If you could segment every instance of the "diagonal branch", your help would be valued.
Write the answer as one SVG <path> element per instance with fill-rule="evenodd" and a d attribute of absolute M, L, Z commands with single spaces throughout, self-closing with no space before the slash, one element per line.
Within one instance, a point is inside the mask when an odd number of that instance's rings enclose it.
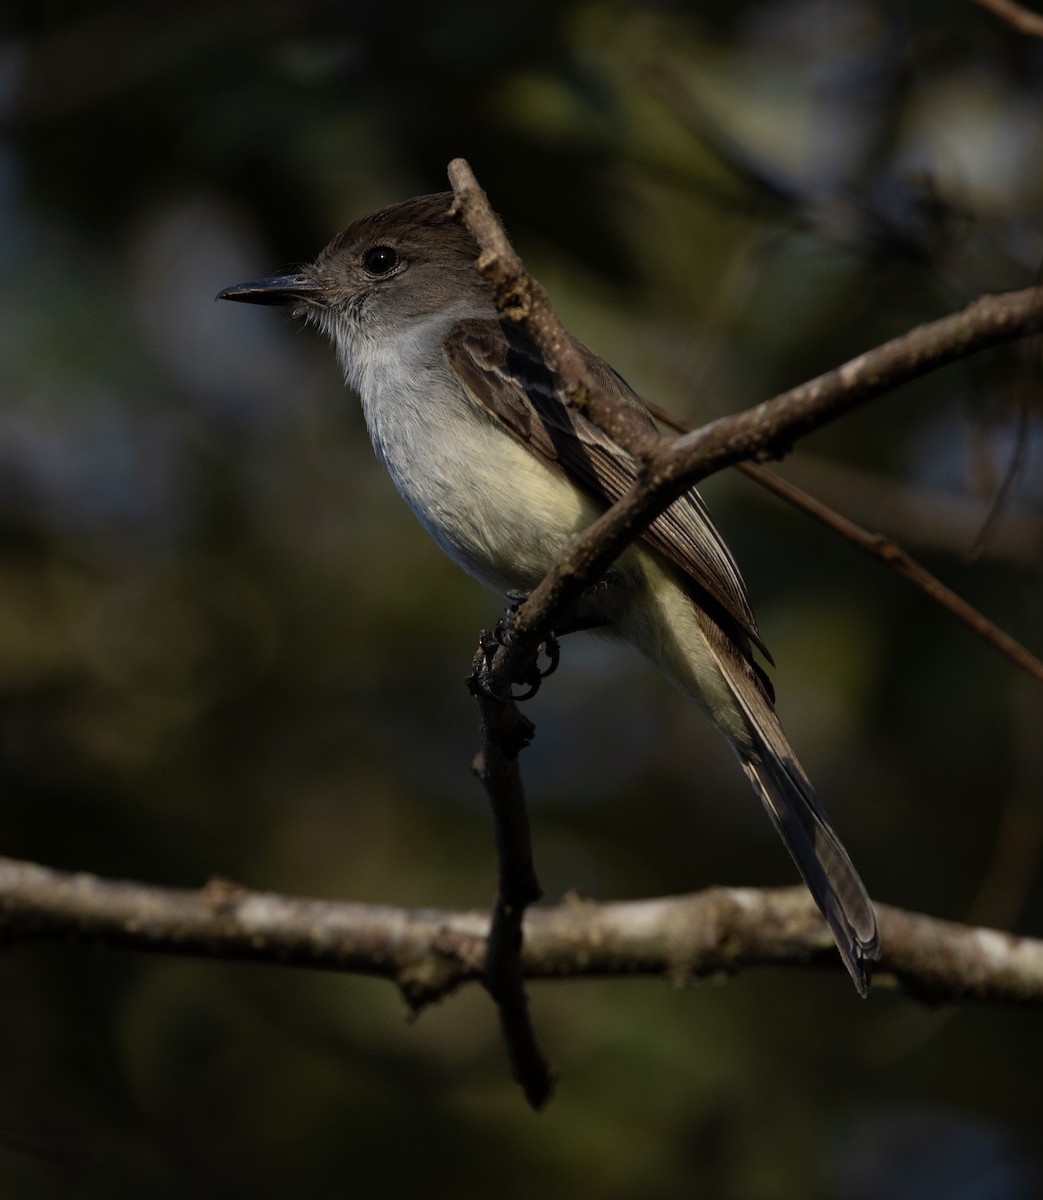
<path fill-rule="evenodd" d="M 497 655 L 491 669 L 495 681 L 505 688 L 508 680 L 523 681 L 537 648 L 588 585 L 600 578 L 622 550 L 683 492 L 708 475 L 746 459 L 765 460 L 785 456 L 793 442 L 883 394 L 954 361 L 1043 330 L 1043 287 L 978 297 L 959 312 L 925 324 L 868 351 L 837 368 L 747 410 L 710 423 L 676 440 L 649 438 L 588 377 L 542 289 L 528 278 L 465 160 L 456 159 L 449 170 L 460 214 L 482 247 L 479 268 L 492 281 L 505 315 L 525 324 L 572 397 L 579 397 L 587 414 L 628 448 L 643 465 L 637 485 L 572 542 L 515 615 L 512 645 Z"/>
<path fill-rule="evenodd" d="M 1033 36 L 1043 38 L 1043 16 L 1012 0 L 975 0 L 979 5 L 999 17 L 1020 32 Z"/>
<path fill-rule="evenodd" d="M 1043 683 L 1043 662 L 1002 629 L 997 626 L 925 568 L 892 539 L 882 534 L 871 532 L 833 509 L 777 473 L 755 463 L 741 462 L 735 468 L 769 491 L 818 521 L 847 541 L 889 567 L 958 619 L 995 649 L 1039 682 Z M 691 428 L 655 404 L 646 404 L 649 410 L 658 420 L 682 434 Z"/>
<path fill-rule="evenodd" d="M 777 474 L 757 464 L 737 464 L 739 469 L 762 486 L 814 517 L 840 536 L 889 567 L 954 616 L 995 649 L 1038 682 L 1043 684 L 1043 662 L 1020 643 L 986 617 L 924 567 L 891 538 L 867 530 L 833 510 Z"/>

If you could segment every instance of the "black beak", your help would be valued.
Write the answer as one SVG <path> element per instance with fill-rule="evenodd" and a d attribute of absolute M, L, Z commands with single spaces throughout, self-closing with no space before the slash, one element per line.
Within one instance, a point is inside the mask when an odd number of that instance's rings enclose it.
<path fill-rule="evenodd" d="M 287 276 L 271 277 L 230 286 L 219 292 L 216 298 L 251 303 L 278 306 L 288 306 L 313 299 L 324 290 L 322 285 L 304 274 Z"/>

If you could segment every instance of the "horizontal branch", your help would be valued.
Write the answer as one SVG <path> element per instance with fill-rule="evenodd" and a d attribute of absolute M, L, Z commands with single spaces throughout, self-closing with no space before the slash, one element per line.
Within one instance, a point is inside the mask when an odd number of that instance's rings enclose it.
<path fill-rule="evenodd" d="M 88 942 L 94 945 L 229 960 L 246 960 L 375 976 L 395 982 L 416 1010 L 483 975 L 490 913 L 421 909 L 286 897 L 217 880 L 198 890 L 174 889 L 58 871 L 29 863 L 0 858 L 0 941 L 6 945 L 39 940 Z M 828 931 L 804 888 L 758 889 L 716 887 L 687 896 L 614 903 L 571 900 L 553 908 L 531 910 L 526 914 L 520 964 L 528 980 L 598 977 L 659 976 L 681 983 L 766 965 L 840 966 Z M 991 1002 L 1043 1008 L 1043 941 L 948 922 L 885 905 L 876 905 L 882 944 L 876 986 L 894 985 L 927 1002 Z"/>

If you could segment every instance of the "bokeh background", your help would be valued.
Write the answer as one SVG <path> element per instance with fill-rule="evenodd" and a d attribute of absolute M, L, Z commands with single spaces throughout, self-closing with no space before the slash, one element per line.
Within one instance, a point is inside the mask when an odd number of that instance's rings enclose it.
<path fill-rule="evenodd" d="M 373 207 L 444 186 L 447 160 L 465 154 L 572 330 L 610 358 L 644 395 L 696 422 L 749 405 L 985 291 L 1030 284 L 1043 260 L 1043 47 L 967 0 L 706 0 L 701 4 L 557 0 L 520 4 L 231 0 L 166 4 L 9 0 L 0 14 L 0 850 L 56 866 L 189 887 L 217 873 L 261 889 L 409 905 L 484 906 L 494 890 L 488 812 L 467 766 L 477 744 L 475 711 L 462 686 L 478 631 L 501 608 L 431 546 L 380 472 L 328 346 L 280 312 L 212 302 L 221 287 L 307 262 L 337 230 Z M 929 1011 L 881 986 L 862 1004 L 840 971 L 765 970 L 688 990 L 633 980 L 534 986 L 534 1017 L 563 1078 L 549 1110 L 534 1117 L 509 1081 L 490 1003 L 473 988 L 409 1024 L 388 984 L 305 972 L 37 944 L 0 956 L 0 1192 L 5 1197 L 540 1196 L 1023 1200 L 1042 1194 L 1039 1014 L 986 1008 Z M 1041 933 L 1041 690 L 910 588 L 732 474 L 704 488 L 745 572 L 777 669 L 782 718 L 875 896 L 913 909 Z M 539 734 L 524 763 L 546 896 L 641 897 L 710 885 L 790 883 L 793 869 L 720 737 L 627 652 L 576 638 L 530 710 Z M 1042 648 L 1039 355 L 1009 347 L 939 373 L 802 442 L 783 470 L 855 519 L 890 533 L 1018 638 Z"/>

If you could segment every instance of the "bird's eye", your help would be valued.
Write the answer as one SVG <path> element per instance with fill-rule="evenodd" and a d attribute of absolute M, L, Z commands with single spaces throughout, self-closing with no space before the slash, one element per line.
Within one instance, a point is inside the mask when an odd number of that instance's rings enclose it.
<path fill-rule="evenodd" d="M 368 249 L 363 256 L 363 265 L 366 271 L 373 275 L 386 275 L 399 264 L 399 255 L 393 248 L 381 245 Z"/>

